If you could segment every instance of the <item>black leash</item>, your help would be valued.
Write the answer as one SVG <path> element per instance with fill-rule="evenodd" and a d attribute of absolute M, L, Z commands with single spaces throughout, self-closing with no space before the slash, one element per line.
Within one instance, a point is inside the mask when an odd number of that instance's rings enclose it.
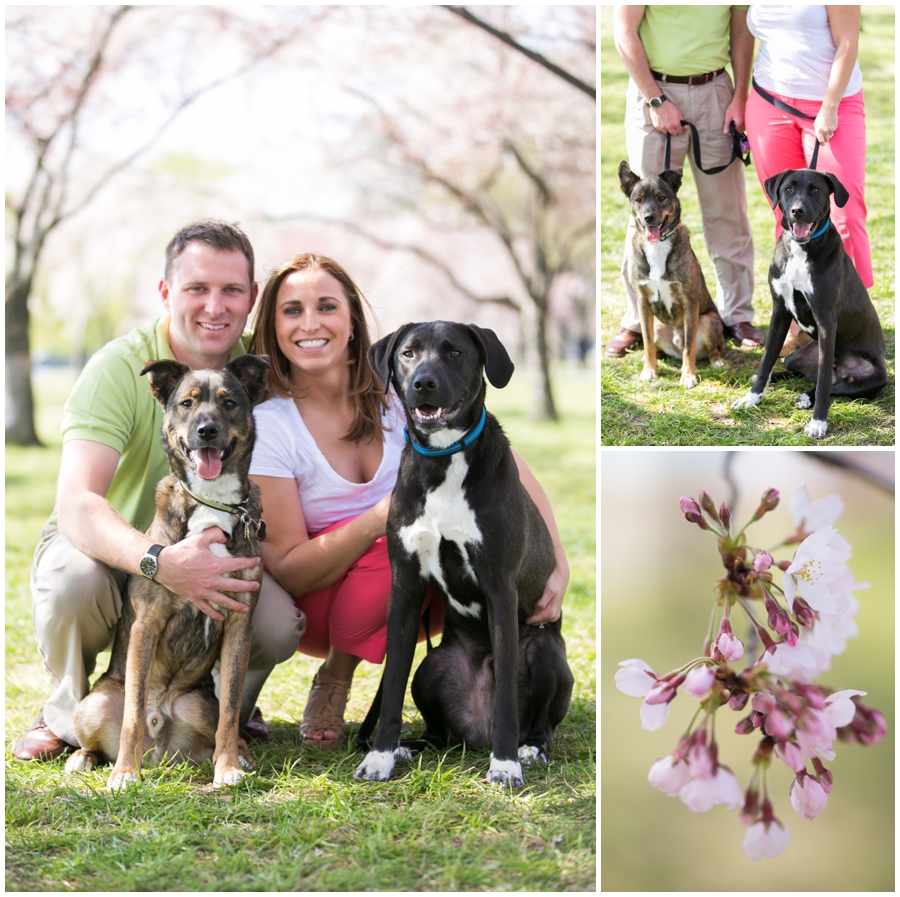
<path fill-rule="evenodd" d="M 730 122 L 729 129 L 732 140 L 732 157 L 726 164 L 708 169 L 702 168 L 699 135 L 694 124 L 690 122 L 681 120 L 680 124 L 690 128 L 694 150 L 694 155 L 697 167 L 703 173 L 709 175 L 718 174 L 732 164 L 736 159 L 740 159 L 745 166 L 750 165 L 749 145 L 745 134 L 737 132 L 734 122 Z M 671 135 L 666 133 L 664 170 L 668 170 L 670 166 Z"/>
<path fill-rule="evenodd" d="M 752 78 L 752 84 L 753 88 L 759 95 L 763 99 L 780 110 L 792 115 L 798 117 L 813 121 L 815 120 L 815 116 L 804 113 L 797 109 L 787 104 L 770 94 L 758 85 L 754 78 Z M 809 167 L 814 170 L 816 169 L 817 160 L 819 149 L 819 143 L 816 139 L 812 158 Z"/>
<path fill-rule="evenodd" d="M 378 721 L 383 697 L 384 673 L 379 683 L 378 689 L 368 712 L 363 722 L 357 731 L 354 740 L 357 748 L 361 750 L 370 750 L 370 739 Z M 421 616 L 426 635 L 427 652 L 430 652 L 433 648 L 430 635 L 430 607 L 426 607 Z"/>

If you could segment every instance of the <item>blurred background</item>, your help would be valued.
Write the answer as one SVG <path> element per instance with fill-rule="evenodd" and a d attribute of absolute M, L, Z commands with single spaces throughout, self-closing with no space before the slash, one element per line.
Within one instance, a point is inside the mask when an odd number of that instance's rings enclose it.
<path fill-rule="evenodd" d="M 333 256 L 351 273 L 374 307 L 376 338 L 408 321 L 441 317 L 491 326 L 531 375 L 530 414 L 537 420 L 558 416 L 550 368 L 559 362 L 578 371 L 591 363 L 595 333 L 595 8 L 591 6 L 130 6 L 76 5 L 6 7 L 6 194 L 7 200 L 6 443 L 35 444 L 32 378 L 63 375 L 69 386 L 89 355 L 110 339 L 155 318 L 162 311 L 157 291 L 166 243 L 182 225 L 205 216 L 237 221 L 250 237 L 257 254 L 257 280 L 296 251 L 312 250 Z"/>
<path fill-rule="evenodd" d="M 601 888 L 606 891 L 873 891 L 894 889 L 894 451 L 846 452 L 611 450 L 601 452 Z M 849 566 L 857 581 L 871 583 L 871 588 L 856 591 L 859 634 L 819 680 L 838 689 L 853 688 L 868 692 L 862 702 L 883 712 L 889 733 L 877 746 L 835 743 L 836 759 L 826 764 L 835 777 L 826 810 L 812 822 L 801 818 L 790 806 L 788 791 L 793 776 L 782 762 L 774 760 L 768 777 L 776 816 L 791 829 L 791 845 L 777 859 L 748 860 L 741 848 L 745 830 L 734 813 L 720 806 L 707 815 L 692 814 L 683 804 L 648 785 L 649 766 L 672 750 L 696 708 L 696 701 L 679 693 L 664 727 L 654 733 L 642 730 L 639 717 L 640 700 L 617 691 L 614 680 L 619 661 L 639 657 L 661 675 L 700 653 L 712 608 L 714 583 L 723 573 L 714 535 L 687 522 L 678 508 L 679 497 L 707 490 L 718 504 L 727 499 L 731 487 L 724 477 L 726 455 L 731 454 L 730 476 L 739 493 L 733 515 L 741 525 L 751 518 L 765 489 L 778 488 L 781 504 L 749 529 L 753 545 L 773 545 L 794 529 L 789 502 L 794 486 L 805 483 L 812 501 L 837 493 L 846 507 L 835 526 L 854 547 Z M 743 715 L 725 708 L 715 716 L 721 761 L 732 769 L 745 789 L 757 737 L 733 735 L 733 727 Z M 776 552 L 776 560 L 792 556 L 796 546 Z"/>

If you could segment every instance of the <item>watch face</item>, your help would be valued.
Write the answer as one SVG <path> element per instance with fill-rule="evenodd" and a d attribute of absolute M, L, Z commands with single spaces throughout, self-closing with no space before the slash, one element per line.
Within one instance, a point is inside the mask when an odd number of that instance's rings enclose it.
<path fill-rule="evenodd" d="M 140 561 L 139 566 L 142 574 L 147 577 L 152 579 L 156 574 L 158 567 L 157 561 L 155 557 L 146 554 Z"/>

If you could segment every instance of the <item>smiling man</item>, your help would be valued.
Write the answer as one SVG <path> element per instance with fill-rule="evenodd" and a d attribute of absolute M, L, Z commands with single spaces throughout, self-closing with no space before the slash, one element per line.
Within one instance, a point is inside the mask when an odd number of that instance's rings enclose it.
<path fill-rule="evenodd" d="M 174 236 L 166 250 L 165 276 L 158 286 L 166 314 L 148 327 L 135 329 L 97 352 L 82 372 L 66 404 L 56 506 L 37 547 L 32 572 L 33 616 L 38 647 L 51 677 L 52 691 L 34 725 L 15 742 L 14 757 L 23 760 L 55 758 L 77 744 L 72 713 L 87 691 L 98 653 L 110 645 L 122 610 L 122 593 L 129 573 L 148 575 L 216 620 L 223 617 L 216 607 L 246 613 L 248 607 L 222 593 L 257 589 L 255 582 L 226 578 L 225 574 L 257 565 L 260 559 L 217 557 L 210 544 L 226 540 L 220 529 L 210 529 L 160 550 L 144 534 L 154 515 L 154 487 L 169 470 L 160 441 L 162 411 L 140 373 L 146 360 L 175 359 L 194 369 L 218 369 L 245 352 L 242 335 L 257 295 L 252 247 L 247 237 L 236 225 L 205 219 L 185 227 Z M 273 665 L 293 655 L 304 625 L 288 595 L 266 575 L 253 620 L 254 638 L 241 716 L 243 735 L 266 739 L 268 732 L 254 702 Z"/>

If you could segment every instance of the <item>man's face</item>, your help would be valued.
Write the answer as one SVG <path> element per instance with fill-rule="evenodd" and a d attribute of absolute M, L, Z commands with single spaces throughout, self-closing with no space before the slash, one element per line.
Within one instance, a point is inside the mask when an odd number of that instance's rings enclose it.
<path fill-rule="evenodd" d="M 220 368 L 228 361 L 231 350 L 242 334 L 257 295 L 258 286 L 249 282 L 249 265 L 242 251 L 220 251 L 198 240 L 188 244 L 172 264 L 170 279 L 160 281 L 159 288 L 164 308 L 171 316 L 169 333 L 170 343 L 175 358 L 193 369 Z"/>

